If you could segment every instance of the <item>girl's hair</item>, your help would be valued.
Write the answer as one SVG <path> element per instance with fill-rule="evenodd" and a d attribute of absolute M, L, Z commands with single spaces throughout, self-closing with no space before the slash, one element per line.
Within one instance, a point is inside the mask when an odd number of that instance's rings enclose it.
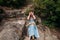
<path fill-rule="evenodd" d="M 34 10 L 29 10 L 29 12 L 34 12 Z"/>

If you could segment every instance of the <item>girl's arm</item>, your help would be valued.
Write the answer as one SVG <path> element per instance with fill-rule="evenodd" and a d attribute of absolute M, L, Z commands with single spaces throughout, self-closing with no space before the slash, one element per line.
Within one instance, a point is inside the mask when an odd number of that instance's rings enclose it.
<path fill-rule="evenodd" d="M 27 18 L 29 21 L 29 16 Z"/>
<path fill-rule="evenodd" d="M 33 15 L 33 18 L 36 19 L 35 15 Z"/>
<path fill-rule="evenodd" d="M 27 18 L 29 21 L 30 15 L 30 13 Z"/>

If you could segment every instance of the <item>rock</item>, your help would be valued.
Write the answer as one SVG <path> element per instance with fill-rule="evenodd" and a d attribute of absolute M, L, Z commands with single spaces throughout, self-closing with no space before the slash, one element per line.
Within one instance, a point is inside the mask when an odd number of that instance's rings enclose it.
<path fill-rule="evenodd" d="M 5 28 L 0 32 L 0 40 L 18 40 L 22 38 L 22 31 L 24 30 L 22 30 L 24 26 L 25 25 L 18 24 L 20 23 L 12 22 L 5 22 L 3 26 L 1 27 Z"/>
<path fill-rule="evenodd" d="M 19 36 L 18 35 L 14 30 L 15 29 L 4 29 L 0 34 L 0 40 L 19 40 Z"/>

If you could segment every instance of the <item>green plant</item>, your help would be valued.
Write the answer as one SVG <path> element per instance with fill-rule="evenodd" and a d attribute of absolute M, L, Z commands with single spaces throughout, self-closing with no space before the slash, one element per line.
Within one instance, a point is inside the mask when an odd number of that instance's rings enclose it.
<path fill-rule="evenodd" d="M 59 29 L 60 23 L 60 17 L 59 19 L 60 15 L 60 0 L 34 0 L 34 4 L 35 6 L 34 11 L 35 9 L 35 14 L 41 18 L 42 19 L 42 23 L 45 25 L 52 27 L 58 27 Z"/>

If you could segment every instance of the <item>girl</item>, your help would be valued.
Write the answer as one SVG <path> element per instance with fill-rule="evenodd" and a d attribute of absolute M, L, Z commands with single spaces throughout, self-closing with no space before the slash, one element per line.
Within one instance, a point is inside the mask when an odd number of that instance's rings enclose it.
<path fill-rule="evenodd" d="M 27 24 L 28 28 L 28 31 L 29 39 L 33 38 L 31 39 L 35 40 L 34 39 L 39 37 L 39 35 L 37 27 L 34 21 L 36 18 L 33 11 L 30 11 L 28 16 L 27 19 L 28 21 L 29 19 L 29 24 Z"/>

